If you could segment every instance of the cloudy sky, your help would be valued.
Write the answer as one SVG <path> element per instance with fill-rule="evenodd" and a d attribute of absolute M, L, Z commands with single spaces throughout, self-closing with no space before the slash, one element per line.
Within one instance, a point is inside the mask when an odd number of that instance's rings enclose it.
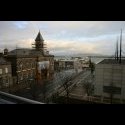
<path fill-rule="evenodd" d="M 90 53 L 112 55 L 114 54 L 116 42 L 117 37 L 119 37 L 121 28 L 123 29 L 123 52 L 124 54 L 125 46 L 125 21 L 0 21 L 0 48 L 1 50 L 6 47 L 10 49 L 10 50 L 16 48 L 16 46 L 19 47 L 29 48 L 33 47 L 31 45 L 34 41 L 39 30 L 40 30 L 43 37 L 47 46 L 47 47 L 51 54 L 62 55 L 67 55 L 81 53 Z"/>

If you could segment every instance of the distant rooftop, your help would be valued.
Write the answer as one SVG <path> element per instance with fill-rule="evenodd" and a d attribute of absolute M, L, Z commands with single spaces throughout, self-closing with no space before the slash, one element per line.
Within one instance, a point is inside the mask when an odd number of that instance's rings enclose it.
<path fill-rule="evenodd" d="M 118 61 L 114 59 L 104 59 L 104 60 L 98 63 L 99 64 L 119 64 L 119 61 Z M 121 61 L 122 62 L 120 63 L 125 65 L 125 59 L 122 59 Z"/>

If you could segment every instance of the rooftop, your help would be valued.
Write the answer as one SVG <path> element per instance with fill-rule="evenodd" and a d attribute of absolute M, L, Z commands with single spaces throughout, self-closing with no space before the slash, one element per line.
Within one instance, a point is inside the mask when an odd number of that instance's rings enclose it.
<path fill-rule="evenodd" d="M 98 63 L 99 64 L 119 64 L 119 61 L 118 61 L 114 59 L 104 59 L 104 60 Z M 121 61 L 122 62 L 120 63 L 125 65 L 125 59 L 122 59 Z"/>
<path fill-rule="evenodd" d="M 9 52 L 9 55 L 29 55 L 31 51 L 31 49 L 23 48 L 19 48 L 21 49 L 15 49 Z"/>
<path fill-rule="evenodd" d="M 41 51 L 38 51 L 34 49 L 25 48 L 21 48 L 19 49 L 15 49 L 9 52 L 8 56 L 11 57 L 11 56 L 22 57 L 35 57 L 39 55 L 40 56 L 48 57 L 53 56 L 55 55 L 52 55 L 46 52 L 44 52 L 44 56 Z"/>

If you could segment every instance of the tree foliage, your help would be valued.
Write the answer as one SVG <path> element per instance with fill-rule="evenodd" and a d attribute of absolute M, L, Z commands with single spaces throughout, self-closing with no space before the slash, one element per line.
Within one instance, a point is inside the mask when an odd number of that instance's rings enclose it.
<path fill-rule="evenodd" d="M 93 91 L 93 87 L 94 87 L 92 83 L 93 79 L 93 77 L 91 75 L 89 78 L 85 79 L 84 83 L 83 81 L 83 86 L 85 89 L 88 96 L 92 95 Z"/>
<path fill-rule="evenodd" d="M 89 67 L 91 71 L 91 73 L 92 75 L 95 70 L 95 63 L 90 61 L 89 63 Z"/>

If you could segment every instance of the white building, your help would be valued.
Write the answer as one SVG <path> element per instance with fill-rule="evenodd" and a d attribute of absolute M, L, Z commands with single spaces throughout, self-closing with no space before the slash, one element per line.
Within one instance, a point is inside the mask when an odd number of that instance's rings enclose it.
<path fill-rule="evenodd" d="M 111 59 L 104 59 L 104 60 L 97 64 L 95 70 L 96 79 L 94 93 L 95 96 L 100 96 L 103 102 L 105 98 L 109 99 L 107 98 L 114 100 L 119 100 L 120 103 L 124 101 L 122 100 L 125 100 L 125 60 L 122 60 L 121 64 L 119 64 L 117 60 Z"/>

